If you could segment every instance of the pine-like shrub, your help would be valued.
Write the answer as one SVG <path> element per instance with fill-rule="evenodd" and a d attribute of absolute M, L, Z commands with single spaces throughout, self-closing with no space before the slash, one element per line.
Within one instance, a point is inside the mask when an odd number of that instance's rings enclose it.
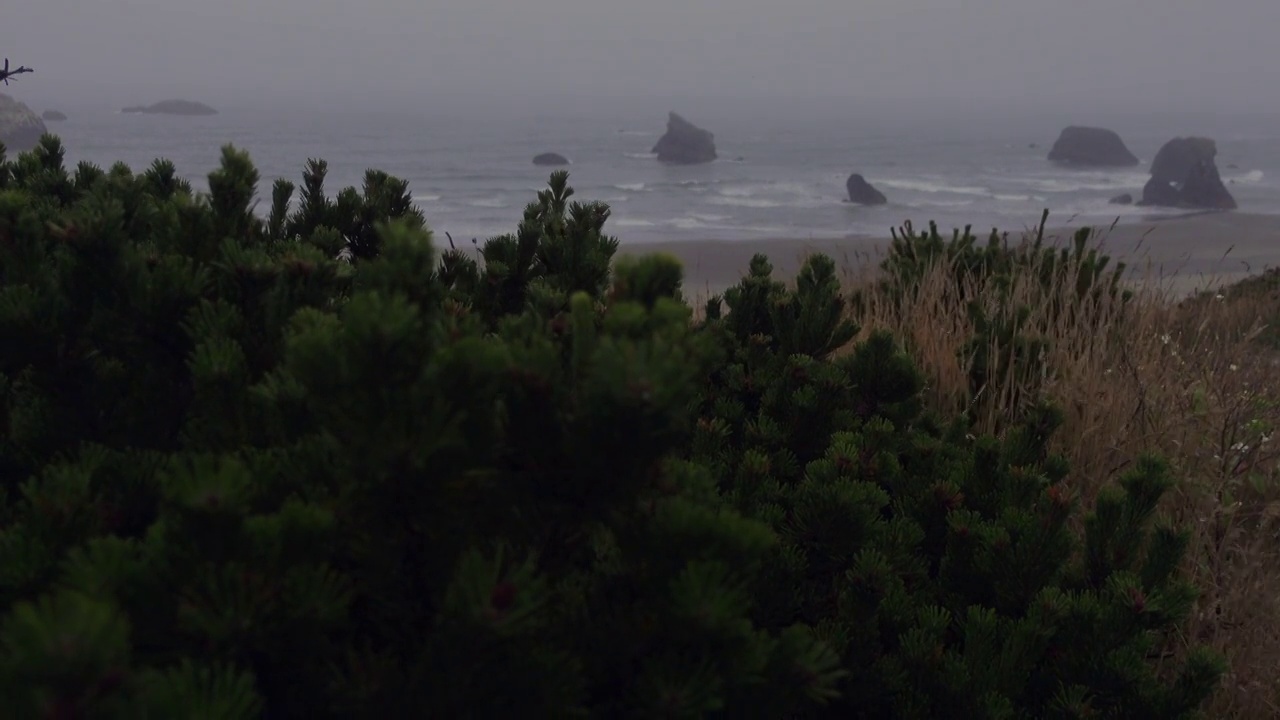
<path fill-rule="evenodd" d="M 1174 669 L 1151 656 L 1191 607 L 1195 591 L 1176 575 L 1188 535 L 1152 520 L 1157 502 L 1171 484 L 1165 466 L 1153 458 L 1138 465 L 1086 515 L 1083 539 L 1070 530 L 1077 503 L 1061 483 L 1068 469 L 1046 446 L 1061 419 L 1052 408 L 1036 406 L 1001 440 L 966 437 L 965 424 L 922 417 L 918 400 L 922 378 L 889 336 L 877 332 L 845 354 L 832 353 L 858 330 L 847 319 L 830 259 L 815 256 L 802 269 L 793 290 L 771 279 L 766 259 L 755 258 L 750 275 L 726 294 L 730 312 L 722 316 L 718 297 L 708 306 L 709 330 L 724 338 L 732 357 L 710 381 L 693 456 L 715 469 L 727 499 L 745 515 L 767 521 L 780 535 L 757 593 L 756 622 L 776 628 L 800 620 L 840 653 L 845 676 L 840 697 L 822 716 L 880 718 L 1183 717 L 1192 713 L 1212 689 L 1222 668 L 1210 654 L 1194 651 L 1184 665 Z"/>
<path fill-rule="evenodd" d="M 696 325 L 680 294 L 680 265 L 666 256 L 614 261 L 606 205 L 575 203 L 563 172 L 527 208 L 516 234 L 440 253 L 401 180 L 371 170 L 362 189 L 324 196 L 324 163 L 309 162 L 296 208 L 289 182 L 276 181 L 267 218 L 252 213 L 259 176 L 246 155 L 229 147 L 200 194 L 162 160 L 140 175 L 124 167 L 63 169 L 61 145 L 53 138 L 0 168 L 0 693 L 12 717 L 1026 717 L 1178 717 L 1192 713 L 1212 689 L 1221 669 L 1201 654 L 1170 670 L 1148 652 L 1182 617 L 1192 592 L 1174 573 L 1185 536 L 1149 520 L 1166 481 L 1158 461 L 1145 464 L 1087 515 L 1083 539 L 1067 529 L 1075 507 L 1057 483 L 1065 469 L 1043 449 L 1056 418 L 1042 408 L 1005 440 L 966 438 L 962 423 L 920 417 L 919 374 L 887 335 L 856 344 L 830 259 L 813 258 L 791 288 L 773 279 L 765 258 Z"/>

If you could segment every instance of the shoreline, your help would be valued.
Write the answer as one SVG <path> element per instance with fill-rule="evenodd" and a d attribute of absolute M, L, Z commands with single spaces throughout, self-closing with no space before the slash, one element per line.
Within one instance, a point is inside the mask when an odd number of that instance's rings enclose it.
<path fill-rule="evenodd" d="M 1187 294 L 1233 282 L 1280 265 L 1280 215 L 1211 211 L 1196 211 L 1174 215 L 1157 215 L 1106 225 L 1095 225 L 1102 252 L 1112 256 L 1112 262 L 1125 262 L 1130 279 L 1138 283 L 1161 283 L 1177 294 Z M 774 266 L 775 277 L 790 281 L 808 255 L 821 251 L 834 259 L 840 272 L 849 279 L 878 263 L 893 238 L 886 236 L 852 235 L 839 238 L 780 238 L 741 240 L 721 239 L 620 243 L 619 256 L 661 252 L 677 256 L 685 266 L 685 289 L 699 298 L 719 293 L 745 275 L 752 255 L 763 252 Z M 1045 228 L 1046 243 L 1065 244 L 1084 223 L 1066 224 Z M 1035 229 L 1008 230 L 1011 242 Z M 984 239 L 989 232 L 974 232 Z"/>

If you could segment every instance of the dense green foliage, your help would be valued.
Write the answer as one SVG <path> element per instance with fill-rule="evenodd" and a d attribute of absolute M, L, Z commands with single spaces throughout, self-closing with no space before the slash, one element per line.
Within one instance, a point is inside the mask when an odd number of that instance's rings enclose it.
<path fill-rule="evenodd" d="M 890 336 L 857 337 L 829 258 L 811 258 L 791 287 L 774 279 L 765 257 L 696 324 L 680 295 L 680 265 L 666 256 L 614 261 L 606 205 L 574 203 L 563 172 L 527 208 L 515 234 L 439 253 L 403 182 L 379 172 L 327 199 L 322 162 L 309 163 L 295 208 L 292 184 L 277 181 L 268 218 L 252 214 L 258 175 L 245 155 L 229 148 L 199 195 L 163 160 L 137 175 L 125 167 L 64 169 L 58 141 L 48 137 L 35 151 L 0 165 L 0 689 L 11 717 L 179 718 L 490 717 L 1174 718 L 1192 715 L 1218 682 L 1219 662 L 1199 650 L 1175 668 L 1153 654 L 1187 611 L 1194 594 L 1176 571 L 1187 536 L 1151 518 L 1169 480 L 1158 460 L 1143 463 L 1083 517 L 1061 483 L 1065 464 L 1045 451 L 1058 417 L 1037 406 L 1003 439 L 968 437 L 964 423 L 922 415 L 919 374 Z"/>

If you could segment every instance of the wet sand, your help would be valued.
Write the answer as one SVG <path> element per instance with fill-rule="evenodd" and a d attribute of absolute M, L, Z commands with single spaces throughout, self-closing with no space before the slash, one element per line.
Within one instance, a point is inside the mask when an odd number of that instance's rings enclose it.
<path fill-rule="evenodd" d="M 1148 218 L 1111 227 L 1097 227 L 1104 251 L 1129 266 L 1132 279 L 1159 282 L 1182 294 L 1235 281 L 1280 264 L 1280 215 L 1263 215 L 1233 212 L 1215 212 Z M 808 255 L 817 252 L 827 253 L 850 278 L 875 265 L 891 240 L 887 238 L 853 237 L 834 239 L 775 239 L 736 241 L 722 238 L 697 241 L 628 244 L 623 238 L 619 254 L 667 252 L 683 260 L 688 294 L 706 297 L 734 284 L 746 271 L 754 253 L 767 254 L 779 279 L 790 280 Z M 1046 230 L 1046 240 L 1055 244 L 1069 242 L 1079 224 Z M 1010 239 L 1017 239 L 1024 231 L 1009 231 Z"/>

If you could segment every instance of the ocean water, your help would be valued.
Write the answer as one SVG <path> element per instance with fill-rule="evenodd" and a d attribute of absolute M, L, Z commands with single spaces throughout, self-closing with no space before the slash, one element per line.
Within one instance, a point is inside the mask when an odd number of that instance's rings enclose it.
<path fill-rule="evenodd" d="M 884 236 L 908 219 L 920 227 L 933 219 L 945 229 L 966 226 L 1016 231 L 1035 225 L 1043 208 L 1051 209 L 1051 224 L 1128 222 L 1173 211 L 1110 205 L 1108 199 L 1124 191 L 1140 197 L 1148 163 L 1163 142 L 1179 134 L 1207 134 L 1218 140 L 1218 166 L 1244 212 L 1280 214 L 1280 121 L 1263 117 L 1120 115 L 1096 120 L 1005 112 L 959 118 L 942 113 L 802 111 L 780 107 L 676 109 L 715 134 L 721 160 L 704 166 L 663 166 L 648 153 L 665 126 L 667 108 L 578 108 L 563 112 L 502 111 L 368 112 L 352 109 L 302 114 L 248 106 L 227 108 L 214 117 L 125 116 L 109 108 L 80 108 L 52 128 L 66 143 L 68 163 L 88 161 L 105 167 L 120 159 L 141 171 L 156 157 L 168 158 L 200 188 L 226 142 L 248 150 L 260 171 L 262 207 L 269 203 L 271 181 L 280 176 L 298 181 L 307 158 L 325 158 L 330 166 L 328 190 L 359 184 L 365 168 L 378 168 L 406 179 L 432 230 L 461 239 L 513 232 L 523 208 L 544 185 L 551 170 L 531 165 L 533 154 L 556 151 L 571 158 L 570 180 L 578 199 L 604 201 L 612 206 L 611 231 L 625 242 Z M 1062 125 L 1074 123 L 1104 124 L 1118 131 L 1144 166 L 1112 171 L 1082 171 L 1055 167 L 1044 158 Z M 845 203 L 844 181 L 851 172 L 861 173 L 891 200 L 887 206 L 868 208 Z"/>

